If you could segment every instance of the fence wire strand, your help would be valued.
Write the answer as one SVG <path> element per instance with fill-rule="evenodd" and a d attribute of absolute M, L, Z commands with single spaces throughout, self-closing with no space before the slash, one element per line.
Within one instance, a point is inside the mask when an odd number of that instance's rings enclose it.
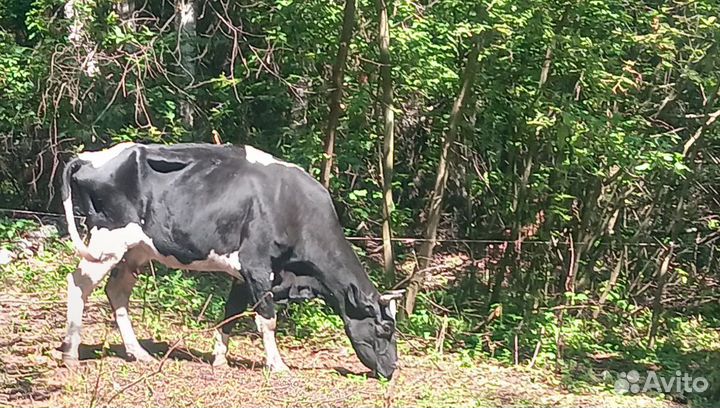
<path fill-rule="evenodd" d="M 464 244 L 473 244 L 496 245 L 510 244 L 514 243 L 522 245 L 544 245 L 565 246 L 570 245 L 570 242 L 557 240 L 529 240 L 477 239 L 459 239 L 436 239 L 435 243 Z M 36 216 L 65 218 L 65 214 L 17 209 L 4 208 L 0 208 L 0 213 L 11 213 Z M 615 245 L 619 246 L 638 247 L 659 247 L 664 245 L 659 242 L 598 242 L 593 245 L 610 246 Z M 430 242 L 430 239 L 418 237 L 393 237 L 391 241 L 409 244 Z M 346 240 L 358 242 L 382 242 L 382 237 L 362 236 L 346 236 Z M 85 217 L 75 216 L 76 219 L 83 220 Z M 573 244 L 577 246 L 578 242 Z"/>

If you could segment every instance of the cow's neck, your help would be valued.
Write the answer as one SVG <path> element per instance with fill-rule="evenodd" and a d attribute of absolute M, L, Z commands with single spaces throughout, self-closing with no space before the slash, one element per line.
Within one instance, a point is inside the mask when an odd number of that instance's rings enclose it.
<path fill-rule="evenodd" d="M 324 267 L 318 265 L 324 277 L 323 281 L 335 300 L 331 306 L 343 316 L 347 315 L 348 309 L 350 306 L 347 301 L 348 291 L 351 285 L 356 286 L 364 298 L 376 302 L 379 298 L 380 294 L 369 278 L 358 258 L 351 246 L 344 238 L 335 249 L 335 251 L 328 251 L 337 255 L 328 259 L 328 265 Z"/>

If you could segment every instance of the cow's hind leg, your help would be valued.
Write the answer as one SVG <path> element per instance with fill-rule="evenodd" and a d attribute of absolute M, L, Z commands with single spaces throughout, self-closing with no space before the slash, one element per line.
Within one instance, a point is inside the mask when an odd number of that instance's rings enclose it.
<path fill-rule="evenodd" d="M 90 294 L 111 270 L 119 260 L 122 255 L 109 254 L 105 256 L 102 261 L 92 262 L 85 259 L 81 260 L 75 272 L 67 276 L 67 329 L 65 338 L 61 347 L 63 360 L 67 366 L 76 366 L 79 356 L 78 351 L 81 339 L 82 323 L 82 318 L 85 305 Z"/>
<path fill-rule="evenodd" d="M 123 257 L 129 248 L 141 242 L 144 236 L 139 226 L 131 224 L 126 227 L 113 230 L 109 230 L 105 228 L 93 229 L 88 247 L 92 254 L 101 254 L 101 259 L 97 261 L 81 260 L 76 271 L 67 278 L 68 285 L 67 294 L 67 332 L 62 345 L 62 358 L 66 365 L 71 366 L 76 365 L 79 355 L 78 350 L 81 338 L 82 318 L 85 304 L 90 294 L 102 280 L 118 263 Z"/>
<path fill-rule="evenodd" d="M 233 284 L 225 306 L 225 313 L 223 321 L 228 321 L 215 332 L 215 345 L 213 353 L 213 366 L 221 366 L 227 364 L 226 356 L 228 349 L 229 337 L 232 330 L 237 323 L 237 319 L 231 319 L 245 311 L 248 306 L 251 296 L 248 285 L 243 281 L 233 280 Z"/>
<path fill-rule="evenodd" d="M 138 342 L 129 317 L 129 299 L 133 288 L 137 280 L 137 274 L 138 266 L 130 260 L 126 262 L 120 263 L 116 269 L 112 271 L 107 283 L 105 290 L 107 296 L 115 314 L 115 319 L 121 335 L 126 352 L 129 358 L 139 361 L 154 361 L 154 359 Z"/>

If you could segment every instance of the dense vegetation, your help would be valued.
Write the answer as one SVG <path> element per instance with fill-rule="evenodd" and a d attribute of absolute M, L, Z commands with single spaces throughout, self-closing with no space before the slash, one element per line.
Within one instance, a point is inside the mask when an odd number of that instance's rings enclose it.
<path fill-rule="evenodd" d="M 486 353 L 511 362 L 552 366 L 572 376 L 619 361 L 700 373 L 718 362 L 718 239 L 720 235 L 720 133 L 716 120 L 720 114 L 720 3 L 712 0 L 644 1 L 377 1 L 33 0 L 0 0 L 0 206 L 57 212 L 58 171 L 71 152 L 127 140 L 148 142 L 217 141 L 255 145 L 306 168 L 330 187 L 349 237 L 385 237 L 354 240 L 379 285 L 408 287 L 404 331 L 421 335 L 471 355 Z M 720 398 L 718 374 L 706 398 Z M 389 240 L 390 235 L 420 240 Z"/>

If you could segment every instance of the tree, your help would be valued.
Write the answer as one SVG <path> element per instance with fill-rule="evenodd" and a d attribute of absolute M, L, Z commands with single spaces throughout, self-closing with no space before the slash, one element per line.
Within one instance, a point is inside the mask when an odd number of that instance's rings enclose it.
<path fill-rule="evenodd" d="M 189 86 L 193 85 L 195 82 L 196 71 L 195 67 L 197 55 L 196 54 L 196 7 L 195 0 L 176 0 L 175 9 L 175 21 L 178 41 L 177 48 L 177 55 L 178 65 L 182 79 L 182 87 L 178 90 L 183 93 L 180 102 L 180 117 L 185 127 L 190 130 L 194 127 L 195 117 L 192 98 L 187 90 Z"/>
<path fill-rule="evenodd" d="M 434 187 L 430 195 L 426 228 L 424 236 L 425 241 L 420 251 L 418 269 L 414 272 L 409 284 L 406 298 L 405 309 L 408 315 L 412 314 L 414 310 L 416 297 L 426 269 L 430 261 L 437 237 L 437 229 L 439 224 L 445 190 L 452 160 L 451 151 L 452 147 L 455 142 L 460 123 L 463 119 L 463 111 L 472 89 L 478 65 L 478 60 L 481 48 L 481 34 L 474 34 L 471 40 L 471 48 L 468 54 L 464 71 L 461 77 L 461 85 L 452 107 L 449 119 L 448 130 L 444 136 L 437 171 Z"/>
<path fill-rule="evenodd" d="M 134 18 L 135 6 L 135 0 L 122 0 L 115 3 L 115 7 L 122 23 L 124 25 L 131 31 L 135 31 L 137 26 Z"/>
<path fill-rule="evenodd" d="M 383 143 L 382 166 L 383 196 L 383 223 L 382 227 L 383 247 L 383 257 L 386 281 L 395 282 L 394 256 L 392 242 L 392 213 L 394 208 L 392 186 L 394 166 L 394 126 L 392 68 L 389 48 L 390 42 L 390 30 L 386 0 L 375 0 L 378 13 L 379 30 L 378 39 L 380 66 L 380 73 L 382 93 L 383 120 Z"/>
<path fill-rule="evenodd" d="M 331 91 L 329 101 L 329 113 L 325 137 L 324 157 L 321 178 L 321 182 L 328 189 L 332 170 L 336 136 L 338 129 L 339 120 L 342 114 L 343 109 L 341 105 L 343 90 L 344 73 L 355 20 L 355 0 L 346 0 L 344 8 L 342 26 L 337 55 L 332 69 L 331 86 Z"/>

